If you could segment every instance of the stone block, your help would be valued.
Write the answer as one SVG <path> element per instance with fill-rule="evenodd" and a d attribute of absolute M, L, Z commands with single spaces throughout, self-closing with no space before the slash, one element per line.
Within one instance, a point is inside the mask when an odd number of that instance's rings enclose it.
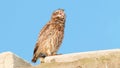
<path fill-rule="evenodd" d="M 0 53 L 0 68 L 15 68 L 24 67 L 28 67 L 32 65 L 26 62 L 26 61 L 14 54 L 10 52 L 3 52 L 5 53 Z"/>
<path fill-rule="evenodd" d="M 45 60 L 46 63 L 41 64 L 35 67 L 38 68 L 120 68 L 120 49 L 112 49 L 114 50 L 109 50 L 93 51 L 85 52 L 77 53 L 73 53 L 61 55 L 53 56 L 46 57 Z"/>

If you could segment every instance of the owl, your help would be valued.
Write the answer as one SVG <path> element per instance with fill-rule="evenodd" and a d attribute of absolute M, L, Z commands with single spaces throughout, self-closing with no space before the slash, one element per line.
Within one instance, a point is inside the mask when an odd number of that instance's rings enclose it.
<path fill-rule="evenodd" d="M 47 24 L 43 27 L 39 34 L 38 41 L 37 39 L 36 45 L 34 49 L 32 62 L 36 62 L 39 57 L 42 64 L 43 62 L 44 64 L 44 59 L 46 56 L 50 56 L 57 55 L 57 52 L 60 47 L 61 44 L 64 36 L 64 32 L 65 24 L 66 17 L 65 13 L 63 9 L 59 9 L 55 10 L 52 14 L 51 18 Z"/>

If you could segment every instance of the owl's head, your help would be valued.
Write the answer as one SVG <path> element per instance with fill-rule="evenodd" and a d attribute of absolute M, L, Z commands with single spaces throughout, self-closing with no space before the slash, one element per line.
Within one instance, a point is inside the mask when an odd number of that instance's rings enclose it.
<path fill-rule="evenodd" d="M 65 13 L 63 9 L 57 9 L 59 10 L 55 10 L 52 15 L 52 20 L 60 22 L 65 22 L 66 17 Z"/>

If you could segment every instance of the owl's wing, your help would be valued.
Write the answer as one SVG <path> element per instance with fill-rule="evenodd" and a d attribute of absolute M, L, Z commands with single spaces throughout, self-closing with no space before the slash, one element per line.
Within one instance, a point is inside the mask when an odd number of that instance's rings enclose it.
<path fill-rule="evenodd" d="M 34 49 L 34 55 L 35 53 L 38 49 L 38 48 L 42 47 L 40 46 L 41 42 L 42 41 L 46 40 L 50 34 L 49 35 L 50 29 L 50 24 L 49 23 L 45 25 L 40 32 L 38 38 L 36 45 Z"/>

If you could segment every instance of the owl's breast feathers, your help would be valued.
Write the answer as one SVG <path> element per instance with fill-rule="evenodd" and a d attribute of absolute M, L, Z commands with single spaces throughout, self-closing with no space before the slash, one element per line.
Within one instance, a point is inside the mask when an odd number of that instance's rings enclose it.
<path fill-rule="evenodd" d="M 38 41 L 37 41 L 35 49 L 34 49 L 34 54 L 36 53 L 36 54 L 39 55 L 40 52 L 43 52 L 44 53 L 46 52 L 46 45 L 47 45 L 47 41 L 50 46 L 51 43 L 48 42 L 51 40 L 49 38 L 52 38 L 52 37 L 57 39 L 56 37 L 60 37 L 60 41 L 59 38 L 58 38 L 58 42 L 57 45 L 60 45 L 62 41 L 63 38 L 63 34 L 64 34 L 64 24 L 59 24 L 59 23 L 47 23 L 43 28 L 40 33 L 40 31 L 39 38 L 38 38 Z M 37 54 L 38 53 L 38 54 Z"/>

